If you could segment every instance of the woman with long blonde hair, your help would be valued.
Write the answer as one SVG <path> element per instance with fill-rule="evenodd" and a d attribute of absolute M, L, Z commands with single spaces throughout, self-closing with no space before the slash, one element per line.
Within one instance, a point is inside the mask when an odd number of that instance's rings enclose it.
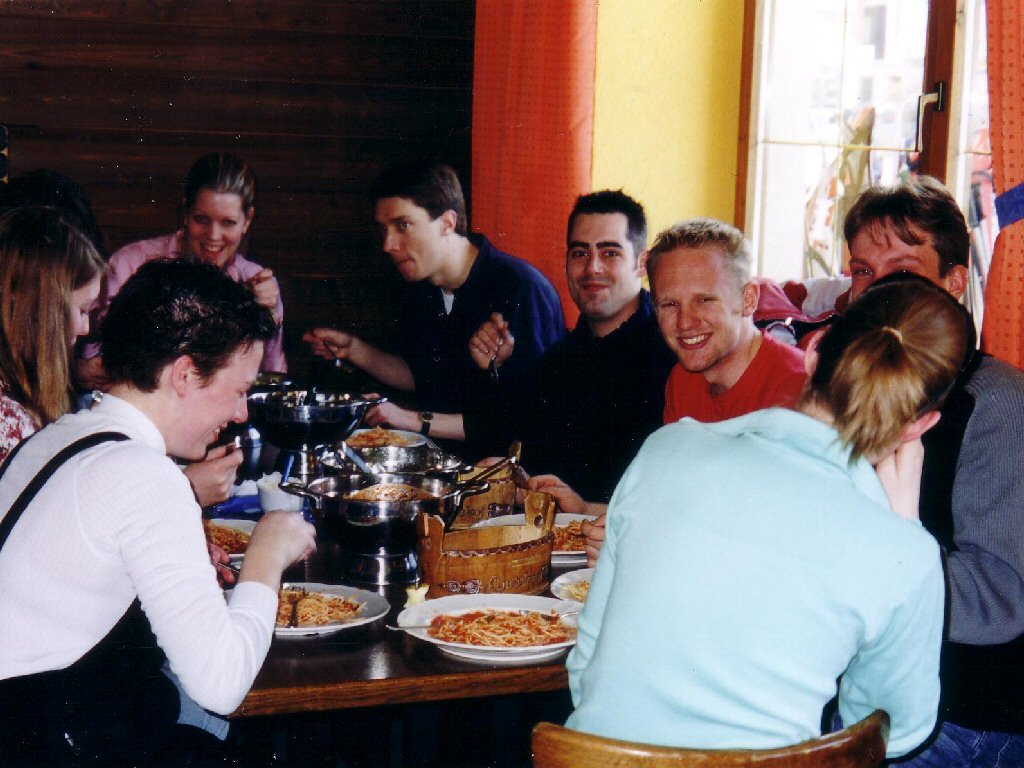
<path fill-rule="evenodd" d="M 0 217 L 0 462 L 24 438 L 69 411 L 72 405 L 72 353 L 75 341 L 89 331 L 88 309 L 98 295 L 106 264 L 89 239 L 66 221 L 56 209 L 45 207 L 15 208 Z"/>

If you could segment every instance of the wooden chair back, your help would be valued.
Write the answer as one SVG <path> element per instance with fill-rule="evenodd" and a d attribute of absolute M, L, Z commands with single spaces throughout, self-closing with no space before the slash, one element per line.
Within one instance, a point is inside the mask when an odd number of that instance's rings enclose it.
<path fill-rule="evenodd" d="M 878 710 L 865 719 L 841 731 L 787 747 L 764 750 L 708 750 L 662 747 L 605 738 L 576 731 L 549 723 L 538 723 L 531 734 L 535 768 L 878 768 L 884 759 L 890 718 L 884 711 Z"/>

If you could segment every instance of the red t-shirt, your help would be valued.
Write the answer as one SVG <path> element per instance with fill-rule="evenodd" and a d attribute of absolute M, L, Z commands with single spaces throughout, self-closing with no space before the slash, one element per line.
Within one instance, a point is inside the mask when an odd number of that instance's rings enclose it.
<path fill-rule="evenodd" d="M 718 395 L 711 395 L 709 384 L 701 374 L 687 372 L 678 362 L 673 368 L 666 385 L 665 424 L 673 423 L 686 416 L 707 423 L 726 420 L 757 410 L 772 407 L 794 407 L 806 381 L 803 351 L 762 334 L 762 343 L 757 353 L 738 381 L 729 389 Z"/>

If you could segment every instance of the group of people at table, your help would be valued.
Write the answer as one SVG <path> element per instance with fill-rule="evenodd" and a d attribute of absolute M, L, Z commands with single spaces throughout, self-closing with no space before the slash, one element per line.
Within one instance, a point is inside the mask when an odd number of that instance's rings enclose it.
<path fill-rule="evenodd" d="M 371 409 L 366 422 L 421 432 L 474 460 L 497 454 L 519 439 L 530 488 L 551 492 L 563 511 L 591 513 L 586 550 L 596 569 L 567 666 L 575 710 L 566 725 L 602 735 L 654 744 L 712 748 L 767 748 L 819 736 L 824 708 L 838 693 L 837 720 L 848 725 L 881 708 L 892 718 L 888 754 L 913 766 L 1024 765 L 1024 538 L 1020 521 L 1024 488 L 1018 460 L 1024 428 L 1024 373 L 976 350 L 973 320 L 958 302 L 968 282 L 969 231 L 953 197 L 931 178 L 865 192 L 846 216 L 850 279 L 780 286 L 752 277 L 750 244 L 737 228 L 712 218 L 682 221 L 649 240 L 643 206 L 620 190 L 580 195 L 567 218 L 566 280 L 581 319 L 568 333 L 557 291 L 537 269 L 469 230 L 459 180 L 447 166 L 416 162 L 384 170 L 369 190 L 384 249 L 407 285 L 397 350 L 383 350 L 344 330 L 316 327 L 303 336 L 316 354 L 348 361 L 409 396 L 415 408 L 388 402 Z M 315 547 L 315 531 L 296 514 L 269 512 L 257 524 L 235 587 L 226 603 L 215 575 L 227 556 L 204 542 L 200 507 L 226 496 L 241 455 L 211 446 L 228 423 L 246 420 L 246 396 L 260 370 L 285 370 L 278 278 L 237 252 L 256 212 L 254 174 L 239 158 L 217 153 L 198 160 L 184 184 L 182 231 L 125 247 L 105 262 L 100 232 L 77 186 L 58 176 L 36 175 L 24 200 L 10 189 L 0 223 L 0 452 L 6 456 L 0 488 L 0 756 L 30 764 L 174 764 L 208 750 L 186 708 L 229 714 L 246 694 L 270 646 L 282 571 Z M 90 409 L 71 412 L 75 381 L 104 393 Z"/>

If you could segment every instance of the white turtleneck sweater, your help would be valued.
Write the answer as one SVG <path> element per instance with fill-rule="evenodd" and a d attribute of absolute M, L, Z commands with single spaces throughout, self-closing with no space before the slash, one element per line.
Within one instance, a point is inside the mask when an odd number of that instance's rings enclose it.
<path fill-rule="evenodd" d="M 163 437 L 146 415 L 128 403 L 109 394 L 91 410 L 65 416 L 33 437 L 17 456 L 0 483 L 0 518 L 49 457 L 80 437 L 105 430 L 124 432 L 131 440 L 106 443 L 78 454 L 57 471 L 25 511 L 0 553 L 0 679 L 64 668 L 75 662 L 105 637 L 138 596 L 158 641 L 187 693 L 205 708 L 225 715 L 239 706 L 262 664 L 272 639 L 278 597 L 267 586 L 251 581 L 237 586 L 226 604 L 207 553 L 199 508 L 186 477 L 166 455 Z"/>

